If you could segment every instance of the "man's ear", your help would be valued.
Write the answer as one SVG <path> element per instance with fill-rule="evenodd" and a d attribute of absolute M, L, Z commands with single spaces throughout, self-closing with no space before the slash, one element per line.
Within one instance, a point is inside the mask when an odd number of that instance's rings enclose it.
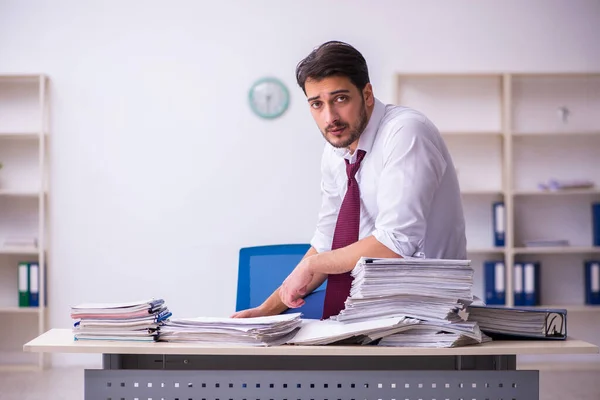
<path fill-rule="evenodd" d="M 374 100 L 373 89 L 371 83 L 367 83 L 363 89 L 362 92 L 365 103 L 367 107 L 372 107 L 374 104 Z"/>

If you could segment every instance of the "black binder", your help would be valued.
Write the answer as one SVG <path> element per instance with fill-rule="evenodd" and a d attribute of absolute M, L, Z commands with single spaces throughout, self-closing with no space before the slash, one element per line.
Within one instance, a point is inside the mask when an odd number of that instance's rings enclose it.
<path fill-rule="evenodd" d="M 544 339 L 565 340 L 567 337 L 567 310 L 563 309 L 552 309 L 521 307 L 488 306 L 470 305 L 467 310 L 469 321 L 476 321 L 482 331 L 491 337 L 497 339 Z"/>

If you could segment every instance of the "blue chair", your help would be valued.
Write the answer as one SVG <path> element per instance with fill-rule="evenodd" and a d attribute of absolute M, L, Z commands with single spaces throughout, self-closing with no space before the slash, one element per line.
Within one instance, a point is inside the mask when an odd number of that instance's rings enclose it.
<path fill-rule="evenodd" d="M 236 311 L 257 307 L 277 289 L 306 253 L 311 246 L 307 244 L 282 244 L 241 248 L 239 256 Z M 303 312 L 302 318 L 320 319 L 322 316 L 326 282 L 304 298 L 305 304 L 301 307 L 287 310 L 283 313 Z"/>

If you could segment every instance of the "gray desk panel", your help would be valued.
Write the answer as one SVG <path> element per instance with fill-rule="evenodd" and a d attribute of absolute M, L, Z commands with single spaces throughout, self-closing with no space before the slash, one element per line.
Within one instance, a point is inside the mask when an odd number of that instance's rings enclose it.
<path fill-rule="evenodd" d="M 530 400 L 539 398 L 539 375 L 537 371 L 516 371 L 512 370 L 496 371 L 374 371 L 349 371 L 315 370 L 305 371 L 209 370 L 196 371 L 178 370 L 104 370 L 85 370 L 85 400 L 92 400 L 277 400 L 337 400 L 346 399 L 367 400 L 470 399 L 516 399 Z"/>

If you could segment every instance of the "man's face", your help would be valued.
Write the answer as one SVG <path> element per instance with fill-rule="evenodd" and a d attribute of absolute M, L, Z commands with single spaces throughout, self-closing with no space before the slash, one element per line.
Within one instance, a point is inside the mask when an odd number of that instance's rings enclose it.
<path fill-rule="evenodd" d="M 326 140 L 333 146 L 337 148 L 345 148 L 357 141 L 367 125 L 368 119 L 364 96 L 362 92 L 357 89 L 347 77 L 337 76 L 331 76 L 318 81 L 310 79 L 305 82 L 305 90 L 312 115 Z M 370 85 L 366 89 L 368 97 Z"/>

